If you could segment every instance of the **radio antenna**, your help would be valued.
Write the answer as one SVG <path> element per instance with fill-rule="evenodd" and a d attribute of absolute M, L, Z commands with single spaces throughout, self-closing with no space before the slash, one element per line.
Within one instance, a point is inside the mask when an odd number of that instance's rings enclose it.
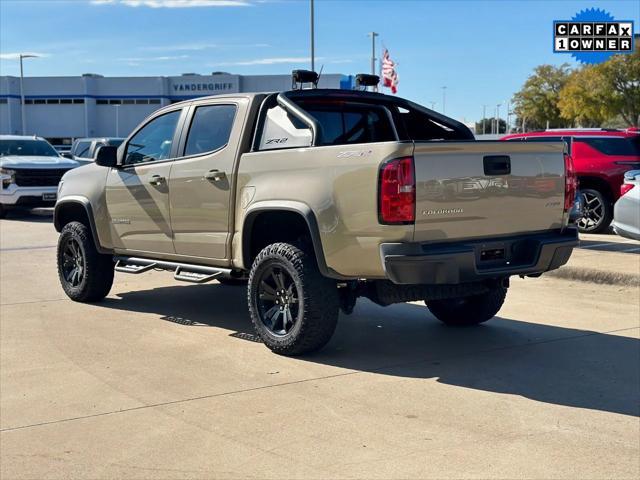
<path fill-rule="evenodd" d="M 321 68 L 319 72 L 316 80 L 314 84 L 315 88 L 317 88 L 318 84 L 319 81 L 322 74 L 322 70 L 323 70 L 324 65 L 325 64 L 321 65 Z"/>

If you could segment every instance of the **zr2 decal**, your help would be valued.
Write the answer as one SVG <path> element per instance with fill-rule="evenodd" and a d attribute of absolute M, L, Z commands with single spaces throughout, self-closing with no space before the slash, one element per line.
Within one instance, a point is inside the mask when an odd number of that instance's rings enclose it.
<path fill-rule="evenodd" d="M 268 139 L 266 140 L 266 144 L 282 144 L 287 142 L 289 138 L 285 137 L 283 138 L 276 138 Z"/>

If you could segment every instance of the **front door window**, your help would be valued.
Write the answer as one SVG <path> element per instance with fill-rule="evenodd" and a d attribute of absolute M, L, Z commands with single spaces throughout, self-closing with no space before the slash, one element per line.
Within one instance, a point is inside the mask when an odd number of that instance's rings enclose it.
<path fill-rule="evenodd" d="M 171 158 L 174 135 L 180 115 L 180 110 L 176 110 L 155 118 L 136 133 L 128 142 L 124 163 L 126 165 L 133 165 L 152 162 Z"/>

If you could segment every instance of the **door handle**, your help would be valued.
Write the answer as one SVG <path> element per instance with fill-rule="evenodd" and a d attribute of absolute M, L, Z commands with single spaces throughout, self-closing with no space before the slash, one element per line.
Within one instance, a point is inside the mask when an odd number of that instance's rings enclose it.
<path fill-rule="evenodd" d="M 224 171 L 220 171 L 216 169 L 213 169 L 208 172 L 204 175 L 204 179 L 216 182 L 224 180 L 226 177 L 226 175 Z"/>
<path fill-rule="evenodd" d="M 166 178 L 159 175 L 153 175 L 149 181 L 150 184 L 156 186 L 158 186 L 163 184 L 166 182 Z"/>

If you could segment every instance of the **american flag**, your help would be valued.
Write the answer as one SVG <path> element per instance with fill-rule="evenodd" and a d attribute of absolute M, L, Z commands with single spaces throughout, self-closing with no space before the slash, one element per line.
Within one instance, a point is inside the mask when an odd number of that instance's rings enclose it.
<path fill-rule="evenodd" d="M 390 88 L 393 94 L 397 94 L 397 86 L 399 82 L 398 75 L 396 71 L 396 66 L 395 62 L 391 60 L 388 50 L 385 47 L 382 60 L 382 68 L 383 86 Z"/>

